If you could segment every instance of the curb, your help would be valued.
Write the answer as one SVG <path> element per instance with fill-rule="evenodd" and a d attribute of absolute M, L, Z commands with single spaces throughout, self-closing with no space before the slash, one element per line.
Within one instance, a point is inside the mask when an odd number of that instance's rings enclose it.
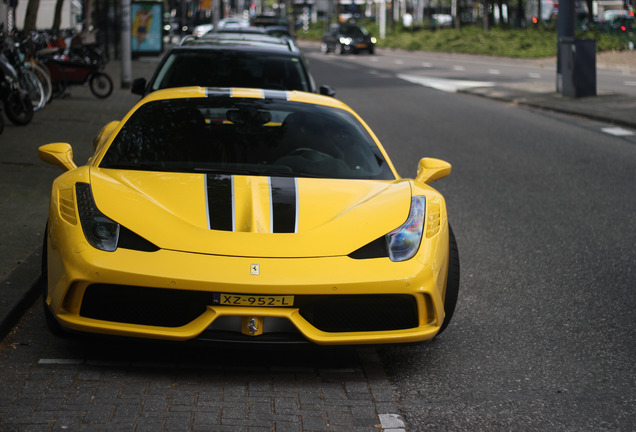
<path fill-rule="evenodd" d="M 40 295 L 39 285 L 41 274 L 41 253 L 38 251 L 33 253 L 12 272 L 3 282 L 3 292 L 7 294 L 0 301 L 0 342 L 5 338 L 19 321 L 27 310 L 32 307 Z M 38 276 L 34 280 L 34 275 Z"/>

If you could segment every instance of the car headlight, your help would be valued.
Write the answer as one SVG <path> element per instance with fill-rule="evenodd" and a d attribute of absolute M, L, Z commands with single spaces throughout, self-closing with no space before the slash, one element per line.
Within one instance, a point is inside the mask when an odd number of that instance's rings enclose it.
<path fill-rule="evenodd" d="M 415 255 L 419 248 L 423 232 L 426 202 L 423 196 L 412 197 L 410 212 L 407 220 L 403 225 L 389 233 L 385 236 L 390 260 L 392 261 L 404 261 L 410 259 Z"/>
<path fill-rule="evenodd" d="M 94 201 L 90 185 L 86 183 L 76 183 L 76 191 L 78 211 L 81 224 L 85 237 L 92 246 L 98 249 L 111 252 L 116 250 L 120 231 L 120 225 L 100 212 Z"/>
<path fill-rule="evenodd" d="M 370 39 L 372 44 L 376 44 L 377 43 L 377 39 L 375 37 L 371 37 L 371 39 Z"/>
<path fill-rule="evenodd" d="M 347 45 L 351 44 L 352 40 L 351 38 L 347 37 L 340 37 L 339 40 L 340 43 L 346 45 Z"/>

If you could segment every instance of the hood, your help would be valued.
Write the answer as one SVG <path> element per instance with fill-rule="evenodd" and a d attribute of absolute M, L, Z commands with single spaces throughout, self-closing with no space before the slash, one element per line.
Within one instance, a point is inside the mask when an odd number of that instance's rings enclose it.
<path fill-rule="evenodd" d="M 410 207 L 411 187 L 408 180 L 385 181 L 325 179 L 134 171 L 113 170 L 93 168 L 91 172 L 91 185 L 96 204 L 102 213 L 163 249 L 208 254 L 253 257 L 310 257 L 347 255 L 401 225 L 407 218 Z"/>

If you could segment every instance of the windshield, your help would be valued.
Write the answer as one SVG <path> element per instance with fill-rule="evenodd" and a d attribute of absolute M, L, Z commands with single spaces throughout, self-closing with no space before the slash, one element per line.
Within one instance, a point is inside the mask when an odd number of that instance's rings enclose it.
<path fill-rule="evenodd" d="M 180 172 L 211 172 L 254 175 L 358 179 L 394 179 L 392 172 L 377 146 L 364 127 L 349 113 L 339 109 L 272 99 L 248 99 L 224 97 L 164 100 L 151 102 L 141 106 L 124 125 L 108 149 L 99 165 L 103 168 Z"/>
<path fill-rule="evenodd" d="M 285 55 L 249 53 L 238 51 L 210 51 L 205 52 L 187 51 L 174 52 L 166 59 L 151 86 L 153 91 L 166 88 L 190 86 L 263 88 L 267 89 L 312 91 L 305 69 L 300 58 Z"/>
<path fill-rule="evenodd" d="M 354 25 L 345 25 L 341 27 L 342 34 L 346 36 L 355 37 L 362 37 L 368 35 L 368 32 L 364 28 Z"/>

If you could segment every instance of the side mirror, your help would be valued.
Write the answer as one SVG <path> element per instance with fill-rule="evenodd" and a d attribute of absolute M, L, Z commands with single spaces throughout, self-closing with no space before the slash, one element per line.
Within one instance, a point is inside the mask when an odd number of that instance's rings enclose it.
<path fill-rule="evenodd" d="M 415 180 L 427 184 L 448 176 L 451 172 L 451 164 L 442 160 L 434 158 L 423 158 L 419 161 L 416 178 Z"/>
<path fill-rule="evenodd" d="M 319 89 L 319 93 L 322 95 L 330 96 L 331 97 L 335 97 L 336 92 L 330 86 L 326 85 L 321 85 Z"/>
<path fill-rule="evenodd" d="M 131 88 L 131 93 L 143 96 L 145 95 L 145 91 L 147 83 L 145 78 L 137 78 L 133 80 Z"/>
<path fill-rule="evenodd" d="M 72 147 L 67 143 L 58 143 L 60 142 L 43 145 L 38 148 L 38 154 L 41 160 L 48 163 L 59 167 L 65 171 L 69 171 L 78 167 L 73 160 L 73 154 Z"/>

